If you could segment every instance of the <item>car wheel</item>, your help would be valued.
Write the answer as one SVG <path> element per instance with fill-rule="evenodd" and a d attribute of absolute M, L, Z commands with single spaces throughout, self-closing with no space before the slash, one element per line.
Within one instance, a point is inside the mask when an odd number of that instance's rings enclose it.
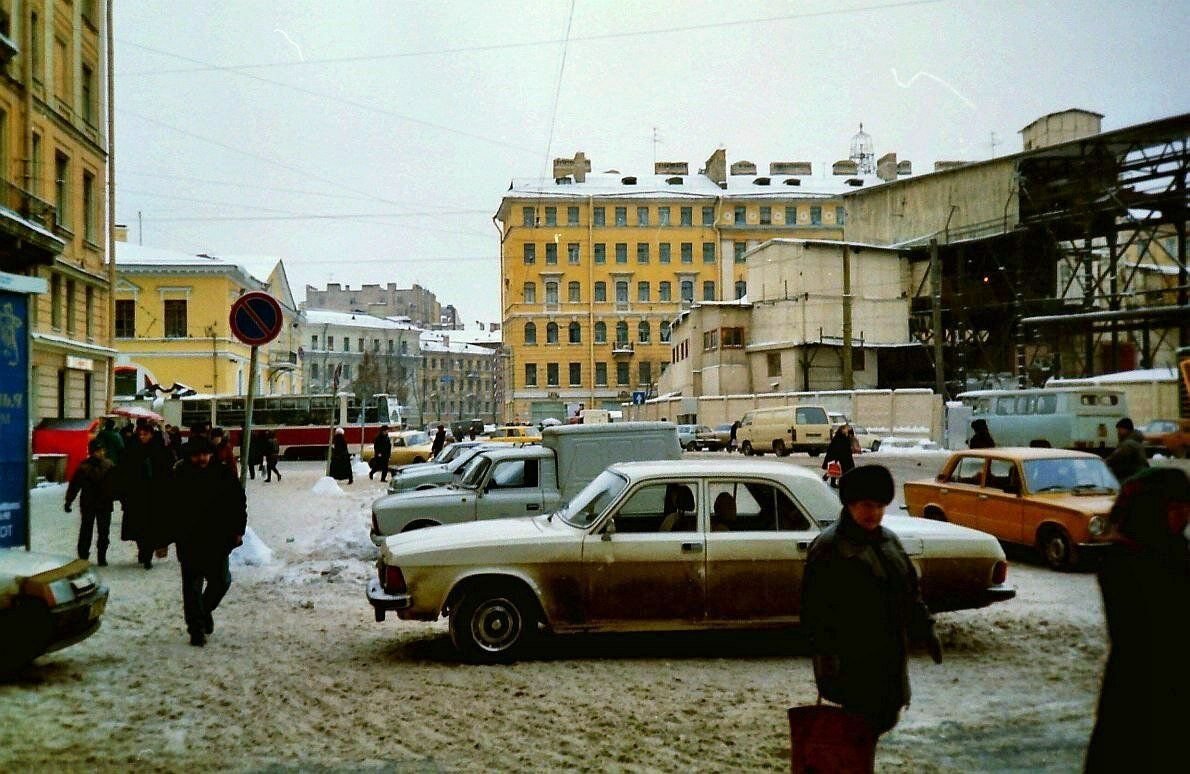
<path fill-rule="evenodd" d="M 477 589 L 467 593 L 452 613 L 449 620 L 451 640 L 466 660 L 475 663 L 504 663 L 515 659 L 536 631 L 538 618 L 534 603 L 527 594 L 519 590 L 509 588 L 483 591 Z"/>
<path fill-rule="evenodd" d="M 927 508 L 924 512 L 924 517 L 931 520 L 947 522 L 944 512 L 937 508 Z"/>
<path fill-rule="evenodd" d="M 790 455 L 790 450 L 785 447 L 784 443 L 780 440 L 776 440 L 773 444 L 774 453 L 778 456 L 782 457 Z"/>
<path fill-rule="evenodd" d="M 1075 566 L 1077 559 L 1076 550 L 1068 533 L 1060 527 L 1054 526 L 1048 526 L 1041 531 L 1038 540 L 1038 546 L 1047 565 L 1056 570 L 1066 570 Z"/>
<path fill-rule="evenodd" d="M 404 533 L 435 526 L 439 526 L 440 525 L 436 522 L 425 520 L 421 520 L 410 523 L 400 532 Z"/>
<path fill-rule="evenodd" d="M 754 452 L 750 442 L 746 441 L 742 444 L 741 449 L 742 453 L 746 456 L 753 456 Z"/>
<path fill-rule="evenodd" d="M 0 643 L 0 675 L 10 674 L 25 666 L 44 653 L 52 638 L 53 624 L 48 608 L 39 600 L 28 602 L 19 598 L 12 607 L 0 613 L 0 631 L 14 633 L 19 636 L 6 636 Z"/>
<path fill-rule="evenodd" d="M 814 448 L 807 451 L 810 457 L 815 457 L 819 456 L 821 450 Z"/>

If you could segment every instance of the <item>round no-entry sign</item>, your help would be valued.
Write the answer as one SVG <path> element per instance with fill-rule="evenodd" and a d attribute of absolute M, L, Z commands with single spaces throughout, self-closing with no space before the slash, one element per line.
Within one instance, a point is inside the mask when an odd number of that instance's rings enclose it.
<path fill-rule="evenodd" d="M 281 306 L 273 296 L 259 291 L 252 291 L 240 296 L 230 307 L 229 322 L 232 333 L 241 341 L 252 346 L 267 344 L 279 335 L 284 321 Z"/>

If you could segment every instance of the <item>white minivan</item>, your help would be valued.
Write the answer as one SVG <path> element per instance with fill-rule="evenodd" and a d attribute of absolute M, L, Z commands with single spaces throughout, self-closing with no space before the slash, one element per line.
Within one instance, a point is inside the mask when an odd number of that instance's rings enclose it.
<path fill-rule="evenodd" d="M 737 432 L 737 441 L 742 452 L 746 455 L 760 455 L 771 451 L 779 456 L 785 456 L 793 452 L 806 452 L 813 456 L 825 451 L 830 439 L 831 428 L 826 408 L 819 405 L 796 405 L 751 410 L 745 413 Z"/>

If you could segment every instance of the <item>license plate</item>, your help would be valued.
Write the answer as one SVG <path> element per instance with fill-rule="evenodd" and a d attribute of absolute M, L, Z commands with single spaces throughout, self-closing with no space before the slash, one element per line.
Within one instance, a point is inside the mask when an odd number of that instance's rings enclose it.
<path fill-rule="evenodd" d="M 106 596 L 97 600 L 91 607 L 89 612 L 88 619 L 92 621 L 102 615 L 105 610 L 106 604 Z"/>

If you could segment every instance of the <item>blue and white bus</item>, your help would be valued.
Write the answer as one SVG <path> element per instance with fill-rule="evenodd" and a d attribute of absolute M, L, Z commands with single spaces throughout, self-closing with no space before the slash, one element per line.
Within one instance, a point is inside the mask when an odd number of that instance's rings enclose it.
<path fill-rule="evenodd" d="M 1113 449 L 1117 442 L 1115 427 L 1118 420 L 1129 415 L 1123 391 L 1097 387 L 1067 387 L 1012 390 L 978 390 L 961 393 L 956 398 L 973 410 L 971 420 L 984 419 L 997 446 L 1016 446 L 1045 445 L 1053 447 L 1105 453 Z"/>

